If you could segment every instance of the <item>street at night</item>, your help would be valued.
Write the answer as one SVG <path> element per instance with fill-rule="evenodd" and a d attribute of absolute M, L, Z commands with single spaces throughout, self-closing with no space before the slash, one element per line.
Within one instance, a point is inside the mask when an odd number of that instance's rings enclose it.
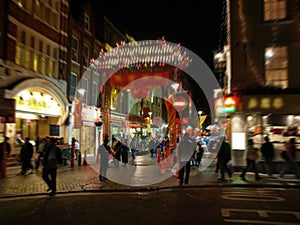
<path fill-rule="evenodd" d="M 300 56 L 300 0 L 241 0 L 177 1 L 121 2 L 102 0 L 2 0 L 0 4 L 0 15 L 3 21 L 0 25 L 0 225 L 50 225 L 54 224 L 77 225 L 109 224 L 138 225 L 220 225 L 224 224 L 237 225 L 300 225 Z"/>
<path fill-rule="evenodd" d="M 122 193 L 99 193 L 65 194 L 53 198 L 46 196 L 37 196 L 18 198 L 12 198 L 1 199 L 1 224 L 6 225 L 17 224 L 42 224 L 46 225 L 57 224 L 80 224 L 84 225 L 101 224 L 158 224 L 156 225 L 173 224 L 187 225 L 194 224 L 288 224 L 300 224 L 300 217 L 298 209 L 300 197 L 299 196 L 299 190 L 290 188 L 238 188 L 230 187 L 226 188 L 212 187 L 207 188 L 167 190 L 167 191 L 140 192 Z"/>

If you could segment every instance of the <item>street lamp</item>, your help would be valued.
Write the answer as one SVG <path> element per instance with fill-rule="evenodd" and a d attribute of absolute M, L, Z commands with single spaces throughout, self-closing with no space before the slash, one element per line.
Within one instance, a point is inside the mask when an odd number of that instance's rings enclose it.
<path fill-rule="evenodd" d="M 200 132 L 202 132 L 201 118 L 201 114 L 202 116 L 203 111 L 199 110 L 201 111 L 198 111 L 199 119 L 199 124 Z"/>

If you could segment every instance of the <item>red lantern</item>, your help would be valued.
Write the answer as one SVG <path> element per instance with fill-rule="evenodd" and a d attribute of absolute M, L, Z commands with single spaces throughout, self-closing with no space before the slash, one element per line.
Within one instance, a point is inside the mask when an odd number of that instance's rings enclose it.
<path fill-rule="evenodd" d="M 132 88 L 131 89 L 131 95 L 135 98 L 144 98 L 148 96 L 148 93 L 149 91 L 147 87 L 134 87 Z"/>

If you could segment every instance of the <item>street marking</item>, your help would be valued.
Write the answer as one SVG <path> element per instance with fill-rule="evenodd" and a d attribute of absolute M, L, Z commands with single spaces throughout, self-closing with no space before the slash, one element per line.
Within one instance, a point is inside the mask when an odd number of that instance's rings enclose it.
<path fill-rule="evenodd" d="M 265 221 L 249 220 L 242 220 L 226 219 L 223 221 L 230 223 L 245 223 L 250 224 L 248 223 L 256 224 L 273 225 L 300 225 L 300 223 L 295 223 L 283 222 L 279 222 Z"/>
<path fill-rule="evenodd" d="M 281 214 L 292 215 L 296 217 L 299 222 L 300 220 L 300 212 L 294 211 L 282 211 L 266 210 L 262 210 L 242 209 L 238 209 L 222 208 L 221 211 L 222 216 L 226 218 L 224 220 L 225 222 L 238 223 L 247 223 L 262 224 L 291 225 L 299 225 L 300 223 L 284 222 L 269 221 L 253 220 L 230 219 L 226 219 L 231 217 L 231 212 L 246 213 L 257 213 L 260 217 L 267 218 L 269 217 L 269 214 Z"/>
<path fill-rule="evenodd" d="M 277 196 L 277 194 L 275 191 L 269 190 L 257 190 L 253 192 L 252 190 L 250 194 L 246 192 L 245 193 L 246 189 L 245 191 L 223 192 L 223 194 L 221 197 L 224 199 L 230 200 L 247 201 L 254 201 L 273 202 L 278 202 L 285 201 L 285 199 L 281 197 Z"/>

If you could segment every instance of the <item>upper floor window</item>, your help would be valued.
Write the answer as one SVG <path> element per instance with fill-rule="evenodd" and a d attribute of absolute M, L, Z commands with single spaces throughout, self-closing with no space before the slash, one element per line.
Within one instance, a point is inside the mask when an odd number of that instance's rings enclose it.
<path fill-rule="evenodd" d="M 90 18 L 85 12 L 84 14 L 84 29 L 88 31 L 90 31 Z"/>
<path fill-rule="evenodd" d="M 72 72 L 71 71 L 70 82 L 70 95 L 73 99 L 74 98 L 77 85 L 77 74 Z"/>
<path fill-rule="evenodd" d="M 88 95 L 89 97 L 88 88 L 88 79 L 83 77 L 81 82 L 83 83 L 81 84 L 83 91 L 84 89 L 83 95 L 83 99 L 82 97 L 83 103 L 89 103 L 87 102 L 88 100 Z"/>
<path fill-rule="evenodd" d="M 78 61 L 78 40 L 77 38 L 73 36 L 72 39 L 72 50 L 71 55 L 72 53 L 71 57 L 73 61 Z"/>
<path fill-rule="evenodd" d="M 269 47 L 265 48 L 265 75 L 266 85 L 270 85 L 279 87 L 283 88 L 287 88 L 288 86 L 288 55 L 287 46 L 272 46 L 274 47 Z"/>
<path fill-rule="evenodd" d="M 264 0 L 264 19 L 265 21 L 280 20 L 285 19 L 287 15 L 286 2 L 286 0 Z"/>
<path fill-rule="evenodd" d="M 89 65 L 90 60 L 89 53 L 89 46 L 86 44 L 84 44 L 84 63 L 83 61 L 84 66 L 88 67 Z"/>

